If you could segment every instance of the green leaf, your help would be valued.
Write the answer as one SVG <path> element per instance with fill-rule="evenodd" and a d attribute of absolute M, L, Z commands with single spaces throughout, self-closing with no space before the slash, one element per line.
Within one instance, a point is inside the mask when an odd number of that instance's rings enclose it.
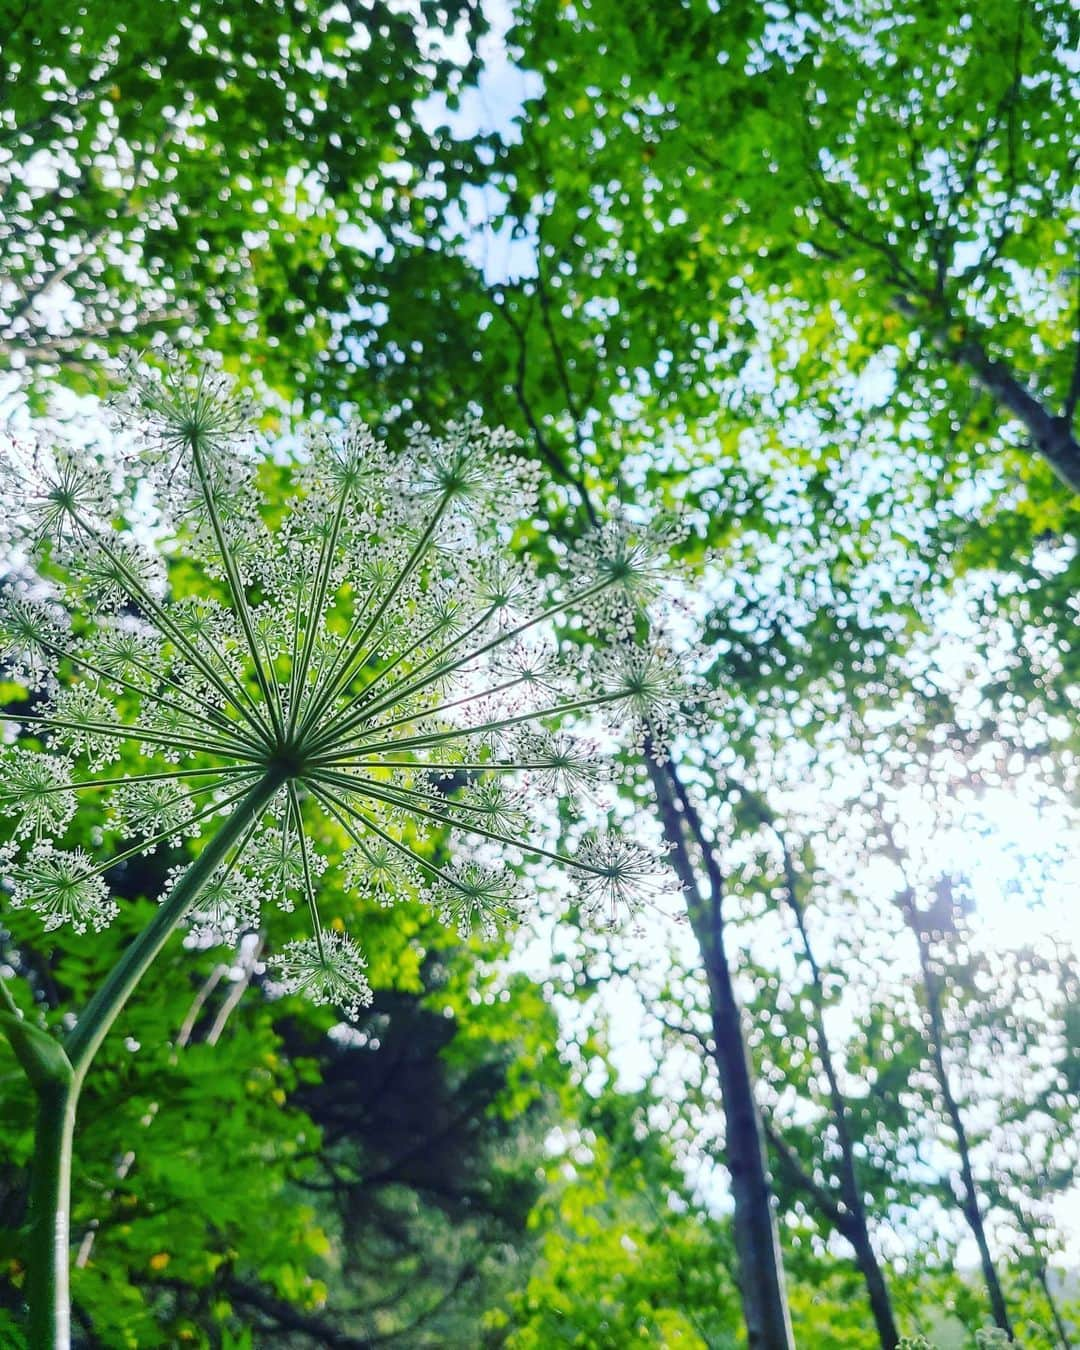
<path fill-rule="evenodd" d="M 6 1012 L 0 1014 L 0 1029 L 6 1037 L 22 1067 L 36 1090 L 40 1092 L 48 1088 L 69 1084 L 73 1077 L 73 1069 L 64 1049 L 56 1039 L 47 1032 L 30 1024 L 22 1018 Z"/>

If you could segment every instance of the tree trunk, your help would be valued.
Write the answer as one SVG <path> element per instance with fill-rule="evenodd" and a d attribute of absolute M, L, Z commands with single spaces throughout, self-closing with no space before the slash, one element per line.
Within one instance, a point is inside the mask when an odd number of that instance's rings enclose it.
<path fill-rule="evenodd" d="M 767 1169 L 762 1125 L 754 1097 L 751 1067 L 742 1029 L 741 1015 L 724 946 L 722 875 L 695 819 L 673 765 L 658 766 L 649 758 L 648 763 L 666 838 L 672 846 L 673 865 L 686 891 L 687 909 L 693 931 L 699 943 L 708 980 L 713 1038 L 725 1120 L 725 1161 L 731 1177 L 739 1287 L 750 1350 L 793 1350 L 794 1344 L 786 1297 L 770 1175 Z M 688 849 L 684 823 L 693 830 L 711 888 L 708 898 L 703 897 Z"/>
<path fill-rule="evenodd" d="M 879 1340 L 884 1350 L 894 1350 L 900 1340 L 886 1280 L 870 1239 L 865 1210 L 860 1199 L 858 1210 L 852 1212 L 852 1230 L 847 1236 L 855 1251 L 856 1261 L 865 1284 Z"/>
<path fill-rule="evenodd" d="M 1075 493 L 1080 493 L 1080 444 L 1073 435 L 1069 417 L 1053 416 L 1013 375 L 1003 363 L 990 357 L 977 341 L 969 340 L 961 343 L 951 353 L 954 360 L 965 365 L 977 381 L 999 404 L 1007 409 L 1025 425 L 1031 435 L 1034 447 L 1051 466 L 1062 481 Z"/>
<path fill-rule="evenodd" d="M 779 841 L 783 855 L 785 899 L 794 917 L 805 957 L 811 972 L 813 1019 L 818 1055 L 828 1084 L 830 1107 L 840 1149 L 839 1172 L 839 1195 L 844 1208 L 793 1160 L 792 1169 L 796 1179 L 826 1218 L 852 1246 L 858 1267 L 865 1283 L 875 1325 L 883 1350 L 895 1350 L 899 1337 L 887 1284 L 871 1240 L 868 1217 L 858 1176 L 854 1147 L 848 1123 L 848 1107 L 840 1085 L 824 1018 L 825 994 L 822 973 L 809 936 L 794 861 L 786 839 L 778 827 L 766 803 L 754 797 L 761 816 Z"/>
<path fill-rule="evenodd" d="M 987 1289 L 994 1322 L 1011 1340 L 1015 1339 L 1002 1289 L 991 1254 L 980 1207 L 978 1191 L 971 1162 L 970 1147 L 959 1106 L 953 1094 L 943 1052 L 945 1030 L 941 1009 L 938 979 L 931 965 L 927 940 L 922 931 L 915 929 L 926 999 L 928 1019 L 931 1033 L 931 1053 L 948 1118 L 957 1140 L 963 1196 L 961 1208 L 978 1248 L 981 1269 Z"/>
<path fill-rule="evenodd" d="M 840 1086 L 824 1019 L 825 994 L 821 971 L 809 937 L 793 859 L 787 843 L 769 816 L 770 822 L 783 850 L 786 899 L 795 919 L 812 978 L 815 1032 L 818 1043 L 818 1054 L 828 1082 L 831 1109 L 840 1147 L 840 1191 L 846 1210 L 841 1231 L 854 1248 L 857 1263 L 864 1280 L 882 1350 L 895 1350 L 899 1337 L 886 1281 L 871 1240 L 867 1213 L 859 1180 L 853 1143 L 849 1129 L 847 1103 Z"/>

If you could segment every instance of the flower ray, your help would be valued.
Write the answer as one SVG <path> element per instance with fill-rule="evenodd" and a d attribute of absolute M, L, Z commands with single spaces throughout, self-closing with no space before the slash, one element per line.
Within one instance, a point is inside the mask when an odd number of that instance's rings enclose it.
<path fill-rule="evenodd" d="M 161 630 L 183 651 L 185 656 L 218 690 L 225 699 L 249 722 L 256 734 L 265 739 L 266 728 L 259 716 L 259 710 L 248 692 L 239 681 L 234 681 L 236 691 L 242 697 L 238 702 L 215 670 L 194 644 L 189 642 L 154 598 L 136 579 L 129 576 L 129 583 L 132 597 L 138 600 Z M 114 557 L 106 543 L 95 534 L 95 542 L 107 556 Z M 228 664 L 208 643 L 208 647 L 223 669 L 228 669 Z M 245 702 L 250 712 L 243 707 Z"/>
<path fill-rule="evenodd" d="M 309 730 L 315 719 L 347 684 L 354 661 L 364 654 L 364 647 L 371 634 L 423 557 L 428 544 L 436 529 L 449 500 L 448 495 L 444 495 L 420 538 L 361 633 L 347 652 L 336 677 L 331 671 L 321 692 L 317 690 L 306 720 L 302 725 L 301 732 Z"/>
<path fill-rule="evenodd" d="M 256 680 L 264 697 L 274 730 L 283 737 L 284 729 L 280 724 L 277 711 L 270 694 L 268 677 L 264 669 L 260 649 L 253 630 L 244 584 L 238 573 L 234 556 L 225 539 L 224 531 L 213 494 L 210 490 L 198 439 L 191 439 L 192 456 L 202 489 L 210 523 L 218 545 L 234 607 L 246 639 Z"/>

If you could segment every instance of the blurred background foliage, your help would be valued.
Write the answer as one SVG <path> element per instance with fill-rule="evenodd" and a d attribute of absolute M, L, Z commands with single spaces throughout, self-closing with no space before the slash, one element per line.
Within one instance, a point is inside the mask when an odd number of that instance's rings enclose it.
<path fill-rule="evenodd" d="M 713 726 L 658 770 L 632 765 L 621 811 L 673 846 L 688 922 L 646 919 L 646 937 L 588 934 L 545 913 L 519 941 L 459 943 L 419 910 L 382 911 L 327 892 L 324 912 L 362 931 L 377 1000 L 352 1035 L 300 1002 L 268 996 L 259 956 L 288 932 L 251 933 L 238 951 L 168 949 L 109 1040 L 88 1087 L 77 1145 L 75 1325 L 82 1346 L 736 1346 L 746 1343 L 728 1162 L 763 1137 L 795 1333 L 800 1344 L 871 1347 L 915 1333 L 948 1350 L 994 1324 L 1028 1347 L 1070 1346 L 1080 1338 L 1076 1118 L 1080 1094 L 1080 1025 L 1070 835 L 1075 839 L 1080 342 L 1076 180 L 1078 15 L 1068 0 L 694 1 L 521 0 L 516 4 L 173 0 L 147 5 L 0 0 L 0 412 L 13 434 L 90 434 L 122 348 L 206 345 L 261 394 L 271 437 L 305 414 L 437 424 L 469 407 L 518 431 L 545 468 L 544 514 L 521 528 L 521 547 L 550 560 L 611 501 L 687 512 L 688 615 L 708 640 L 724 701 Z M 56 1026 L 76 1012 L 152 902 L 171 857 L 156 855 L 114 874 L 122 920 L 91 942 L 52 935 L 5 911 L 1 953 L 27 1010 Z M 0 1049 L 0 1342 L 17 1346 L 31 1102 L 7 1048 Z"/>

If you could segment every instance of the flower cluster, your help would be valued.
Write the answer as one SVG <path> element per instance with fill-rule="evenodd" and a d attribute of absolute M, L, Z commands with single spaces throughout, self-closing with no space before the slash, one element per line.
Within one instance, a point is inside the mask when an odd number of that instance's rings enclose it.
<path fill-rule="evenodd" d="M 661 864 L 632 840 L 592 836 L 574 859 L 542 844 L 533 806 L 546 798 L 564 812 L 606 774 L 593 739 L 601 722 L 627 740 L 660 749 L 695 698 L 685 654 L 677 656 L 661 636 L 665 567 L 674 531 L 613 519 L 575 550 L 566 577 L 543 581 L 509 548 L 514 527 L 536 504 L 536 473 L 509 436 L 465 421 L 436 436 L 417 426 L 400 449 L 376 440 L 364 427 L 312 434 L 290 467 L 285 509 L 261 490 L 266 463 L 219 374 L 170 366 L 134 377 L 145 422 L 137 453 L 108 472 L 91 457 L 7 447 L 0 502 L 14 544 L 49 561 L 34 584 L 5 583 L 0 607 L 0 655 L 5 671 L 35 690 L 35 702 L 15 715 L 25 740 L 7 749 L 0 773 L 0 812 L 13 822 L 5 865 L 14 904 L 35 909 L 48 924 L 101 925 L 115 912 L 103 875 L 127 856 L 208 836 L 227 814 L 247 813 L 239 842 L 206 886 L 189 919 L 201 933 L 229 937 L 259 922 L 260 906 L 306 907 L 311 935 L 282 948 L 277 966 L 285 987 L 354 1011 L 370 997 L 357 944 L 321 924 L 318 897 L 327 837 L 347 840 L 338 862 L 346 884 L 380 905 L 420 900 L 463 933 L 513 917 L 525 901 L 512 862 L 529 856 L 559 862 L 580 885 L 583 905 L 611 917 L 657 886 Z M 109 793 L 108 823 L 122 847 L 100 862 L 61 846 L 79 798 Z M 591 633 L 594 659 L 562 660 L 560 632 Z M 111 768 L 127 742 L 145 758 L 145 771 L 124 775 Z M 432 833 L 450 840 L 451 863 L 425 842 Z M 145 545 L 148 499 L 159 546 Z"/>

